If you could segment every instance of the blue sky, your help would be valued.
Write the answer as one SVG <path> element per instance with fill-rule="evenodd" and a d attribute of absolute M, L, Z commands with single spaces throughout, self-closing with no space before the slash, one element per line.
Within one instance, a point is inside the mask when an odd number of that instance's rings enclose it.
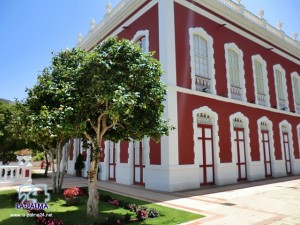
<path fill-rule="evenodd" d="M 36 82 L 37 75 L 44 67 L 49 66 L 51 58 L 51 52 L 57 52 L 67 47 L 73 48 L 77 41 L 77 36 L 80 31 L 84 35 L 88 32 L 90 20 L 94 18 L 97 24 L 102 19 L 105 14 L 105 8 L 106 0 L 0 0 L 0 98 L 14 100 L 14 98 L 23 99 L 26 97 L 25 89 L 33 86 Z M 250 11 L 256 14 L 261 6 L 265 12 L 265 19 L 275 27 L 279 19 L 283 21 L 283 29 L 290 37 L 294 31 L 298 32 L 300 38 L 300 0 L 242 0 L 242 4 Z M 111 0 L 113 7 L 118 4 L 121 0 Z"/>

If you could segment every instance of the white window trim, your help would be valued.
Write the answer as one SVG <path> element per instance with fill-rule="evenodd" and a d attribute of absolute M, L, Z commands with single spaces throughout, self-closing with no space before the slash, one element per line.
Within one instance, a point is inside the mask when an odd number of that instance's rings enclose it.
<path fill-rule="evenodd" d="M 300 110 L 297 110 L 296 98 L 294 97 L 296 96 L 294 92 L 294 81 L 293 83 L 294 78 L 296 78 L 298 82 L 298 86 L 300 89 L 300 76 L 297 72 L 293 72 L 292 74 L 291 72 L 291 76 L 292 80 L 291 78 L 292 86 L 293 97 L 294 105 L 294 109 L 296 113 L 300 114 Z"/>
<path fill-rule="evenodd" d="M 195 77 L 195 66 L 194 51 L 193 34 L 198 35 L 205 39 L 207 41 L 208 59 L 208 69 L 209 75 L 211 79 L 211 82 L 210 87 L 211 85 L 210 93 L 213 94 L 217 94 L 216 88 L 215 69 L 214 67 L 215 63 L 214 56 L 213 39 L 203 28 L 199 27 L 194 27 L 196 28 L 189 28 L 189 34 L 190 54 L 190 62 L 191 72 L 192 86 L 192 90 L 196 90 Z"/>
<path fill-rule="evenodd" d="M 212 119 L 213 129 L 213 136 L 214 156 L 214 164 L 215 178 L 215 182 L 218 183 L 218 176 L 216 176 L 217 166 L 218 165 L 220 165 L 220 159 L 219 154 L 220 150 L 219 143 L 219 137 L 218 132 L 219 134 L 218 118 L 218 114 L 210 109 L 209 107 L 205 106 L 204 106 L 197 109 L 193 110 L 192 115 L 193 113 L 193 128 L 194 134 L 193 133 L 194 146 L 194 164 L 196 165 L 200 165 L 200 151 L 201 147 L 199 145 L 198 138 L 199 136 L 197 132 L 198 128 L 197 115 L 200 113 L 204 113 L 210 115 Z"/>
<path fill-rule="evenodd" d="M 243 101 L 247 102 L 246 91 L 246 86 L 244 64 L 243 55 L 243 51 L 234 43 L 226 43 L 224 46 L 225 50 L 226 68 L 227 85 L 228 93 L 228 98 L 232 99 L 231 98 L 230 83 L 229 64 L 228 54 L 228 50 L 231 49 L 237 53 L 238 54 L 239 62 L 239 68 L 240 82 L 242 90 L 242 101 Z"/>
<path fill-rule="evenodd" d="M 286 126 L 288 130 L 289 144 L 290 156 L 292 172 L 294 169 L 294 163 L 295 159 L 293 145 L 292 128 L 291 124 L 286 120 L 283 120 L 283 121 L 279 123 L 280 137 L 280 144 L 281 148 L 282 160 L 286 161 L 285 160 L 283 140 L 283 138 L 282 131 L 283 133 L 282 127 L 285 126 Z"/>
<path fill-rule="evenodd" d="M 270 107 L 270 100 L 269 87 L 269 83 L 267 73 L 267 66 L 266 61 L 260 56 L 262 55 L 257 54 L 252 56 L 252 65 L 254 81 L 255 95 L 255 101 L 257 105 L 258 103 L 258 88 L 256 84 L 257 84 L 256 80 L 255 67 L 255 62 L 256 60 L 260 62 L 262 65 L 263 78 L 265 82 L 264 83 L 264 88 L 266 96 L 266 106 L 269 107 Z"/>
<path fill-rule="evenodd" d="M 141 37 L 145 37 L 146 41 L 146 53 L 149 52 L 149 30 L 141 30 L 137 31 L 131 41 L 133 43 L 134 43 L 140 39 Z"/>
<path fill-rule="evenodd" d="M 286 111 L 289 111 L 289 103 L 287 90 L 286 73 L 282 66 L 279 64 L 277 64 L 273 66 L 273 71 L 275 86 L 276 95 L 276 99 L 277 109 L 278 109 L 282 110 L 279 105 L 279 99 L 277 86 L 276 71 L 276 70 L 280 70 L 283 77 L 283 90 L 284 88 L 283 92 L 286 103 L 285 105 L 286 109 Z"/>
<path fill-rule="evenodd" d="M 232 156 L 232 161 L 234 164 L 237 163 L 238 156 L 237 155 L 237 150 L 233 147 L 235 147 L 234 139 L 235 139 L 234 127 L 233 122 L 235 118 L 239 118 L 242 120 L 244 129 L 245 147 L 246 168 L 247 174 L 247 179 L 249 179 L 251 172 L 250 165 L 252 160 L 250 152 L 251 150 L 250 145 L 249 126 L 249 119 L 245 115 L 240 112 L 238 112 L 233 114 L 229 117 L 230 123 L 231 148 Z M 236 171 L 236 177 L 238 177 L 237 170 Z"/>
<path fill-rule="evenodd" d="M 261 118 L 257 121 L 258 132 L 259 142 L 260 159 L 262 159 L 259 161 L 263 162 L 264 156 L 263 147 L 264 149 L 262 142 L 263 137 L 262 136 L 260 127 L 261 123 L 261 122 L 265 122 L 268 126 L 269 137 L 270 153 L 271 153 L 270 156 L 271 162 L 272 174 L 274 174 L 274 170 L 275 154 L 274 141 L 273 124 L 271 120 L 270 120 L 265 116 Z"/>

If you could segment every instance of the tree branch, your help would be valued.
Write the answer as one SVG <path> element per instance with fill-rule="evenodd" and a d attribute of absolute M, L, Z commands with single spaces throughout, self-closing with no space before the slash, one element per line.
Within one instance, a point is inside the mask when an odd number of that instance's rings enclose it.
<path fill-rule="evenodd" d="M 84 130 L 84 134 L 88 140 L 89 140 L 93 143 L 92 137 L 85 131 Z"/>
<path fill-rule="evenodd" d="M 95 132 L 97 133 L 97 128 L 96 127 L 88 117 L 87 122 L 89 122 Z"/>

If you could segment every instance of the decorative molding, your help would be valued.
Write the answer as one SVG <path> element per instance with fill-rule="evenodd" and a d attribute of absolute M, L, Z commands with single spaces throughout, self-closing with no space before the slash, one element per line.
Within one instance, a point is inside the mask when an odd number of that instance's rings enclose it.
<path fill-rule="evenodd" d="M 198 138 L 200 135 L 198 131 L 199 130 L 198 126 L 198 122 L 202 122 L 198 120 L 198 115 L 203 114 L 208 116 L 212 126 L 213 132 L 213 144 L 214 150 L 213 148 L 214 154 L 214 163 L 215 163 L 214 167 L 215 167 L 220 164 L 220 159 L 219 154 L 220 150 L 219 143 L 219 131 L 218 118 L 218 114 L 210 109 L 209 107 L 205 106 L 204 106 L 197 109 L 194 109 L 192 113 L 193 119 L 193 128 L 194 132 L 193 136 L 194 146 L 194 154 L 195 158 L 194 160 L 194 164 L 199 165 L 200 165 L 200 151 L 201 147 L 199 146 L 199 142 Z M 215 170 L 215 179 L 219 179 L 216 173 L 216 168 Z"/>
<path fill-rule="evenodd" d="M 274 169 L 275 155 L 274 139 L 273 124 L 272 122 L 268 117 L 264 116 L 257 120 L 258 134 L 259 148 L 260 154 L 260 158 L 262 162 L 264 158 L 264 147 L 262 143 L 263 138 L 262 135 L 262 130 L 267 130 L 268 132 L 269 138 L 270 156 L 271 162 L 272 174 L 274 174 Z"/>
<path fill-rule="evenodd" d="M 236 132 L 234 130 L 234 125 L 236 124 L 236 120 L 238 117 L 239 124 L 242 123 L 242 128 L 244 128 L 244 138 L 245 154 L 247 179 L 251 173 L 251 167 L 252 160 L 250 152 L 251 150 L 250 143 L 249 118 L 244 115 L 244 114 L 240 112 L 236 112 L 229 117 L 230 125 L 231 142 L 232 162 L 237 164 L 238 160 L 237 151 L 235 143 L 235 136 Z"/>
<path fill-rule="evenodd" d="M 291 159 L 291 166 L 293 171 L 293 163 L 295 159 L 295 157 L 293 148 L 294 144 L 293 146 L 292 128 L 291 124 L 286 120 L 284 120 L 279 123 L 280 137 L 281 151 L 282 155 L 282 159 L 285 160 L 286 160 L 285 158 L 283 138 L 283 132 L 287 132 L 289 140 L 288 139 L 290 155 Z"/>
<path fill-rule="evenodd" d="M 140 39 L 140 38 L 145 37 L 146 43 L 146 49 L 145 49 L 146 51 L 144 52 L 149 52 L 149 30 L 140 30 L 138 31 L 137 31 L 131 41 L 133 43 L 134 43 Z"/>
<path fill-rule="evenodd" d="M 224 46 L 225 51 L 226 69 L 227 86 L 228 92 L 228 96 L 231 100 L 232 99 L 231 88 L 232 87 L 230 83 L 229 65 L 228 50 L 230 49 L 234 51 L 234 52 L 238 54 L 239 75 L 240 85 L 241 83 L 240 87 L 242 92 L 242 101 L 247 102 L 245 79 L 244 61 L 243 58 L 243 51 L 234 43 L 226 43 Z"/>
<path fill-rule="evenodd" d="M 292 74 L 291 72 L 291 79 L 292 87 L 293 97 L 294 105 L 294 109 L 296 113 L 300 114 L 300 105 L 298 105 L 296 101 L 296 97 L 295 88 L 294 80 L 295 78 L 298 83 L 298 91 L 300 91 L 300 77 L 298 73 L 297 72 L 293 72 Z M 300 99 L 300 93 L 298 93 L 299 97 Z"/>
<path fill-rule="evenodd" d="M 211 20 L 219 24 L 226 24 L 226 28 L 258 44 L 267 49 L 271 47 L 273 48 L 272 51 L 281 56 L 299 65 L 300 65 L 300 61 L 299 57 L 300 53 L 300 42 L 297 41 L 299 48 L 296 48 L 288 42 L 281 41 L 282 39 L 269 32 L 264 28 L 265 20 L 262 20 L 262 26 L 258 26 L 258 25 L 252 22 L 244 16 L 240 14 L 235 12 L 231 9 L 218 1 L 222 0 L 193 0 L 200 5 L 202 5 L 219 15 L 222 15 L 223 18 L 209 12 L 188 1 L 184 0 L 173 0 L 176 2 L 197 13 L 202 15 Z M 236 26 L 237 22 L 238 21 L 239 26 Z M 227 2 L 230 0 L 223 0 Z M 255 31 L 254 35 L 252 33 Z M 277 46 L 278 48 L 274 47 Z"/>
<path fill-rule="evenodd" d="M 269 87 L 269 83 L 267 71 L 267 64 L 265 60 L 258 54 L 251 56 L 252 62 L 252 66 L 254 82 L 255 96 L 256 100 L 256 104 L 259 104 L 260 101 L 258 93 L 258 89 L 257 84 L 255 70 L 255 63 L 256 59 L 260 64 L 261 62 L 262 67 L 263 79 L 264 83 L 265 97 L 266 98 L 265 101 L 266 105 L 264 106 L 270 107 L 270 100 Z"/>
<path fill-rule="evenodd" d="M 215 69 L 214 49 L 213 46 L 213 39 L 203 28 L 199 27 L 194 27 L 196 28 L 189 28 L 189 34 L 190 54 L 190 65 L 191 69 L 192 89 L 196 90 L 195 66 L 194 51 L 194 46 L 193 35 L 198 35 L 207 41 L 208 60 L 208 64 L 209 68 L 208 70 L 210 79 L 210 90 L 209 90 L 211 94 L 217 94 L 216 88 Z"/>
<path fill-rule="evenodd" d="M 277 64 L 273 66 L 273 72 L 275 84 L 276 98 L 277 105 L 277 109 L 282 110 L 289 111 L 289 101 L 287 89 L 286 74 L 285 70 L 283 68 L 280 64 Z M 281 73 L 283 85 L 283 94 L 285 99 L 284 100 L 284 106 L 282 109 L 281 107 L 277 85 L 276 69 L 277 71 L 278 69 Z"/>

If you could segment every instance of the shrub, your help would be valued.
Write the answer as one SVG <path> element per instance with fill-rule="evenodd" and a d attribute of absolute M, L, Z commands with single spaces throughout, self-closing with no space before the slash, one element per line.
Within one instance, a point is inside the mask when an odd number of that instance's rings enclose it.
<path fill-rule="evenodd" d="M 141 208 L 137 208 L 136 211 L 136 215 L 138 220 L 144 220 L 148 218 L 148 213 L 147 208 L 143 207 L 139 207 Z"/>
<path fill-rule="evenodd" d="M 148 209 L 148 217 L 150 218 L 154 218 L 159 217 L 159 212 L 155 209 Z"/>

